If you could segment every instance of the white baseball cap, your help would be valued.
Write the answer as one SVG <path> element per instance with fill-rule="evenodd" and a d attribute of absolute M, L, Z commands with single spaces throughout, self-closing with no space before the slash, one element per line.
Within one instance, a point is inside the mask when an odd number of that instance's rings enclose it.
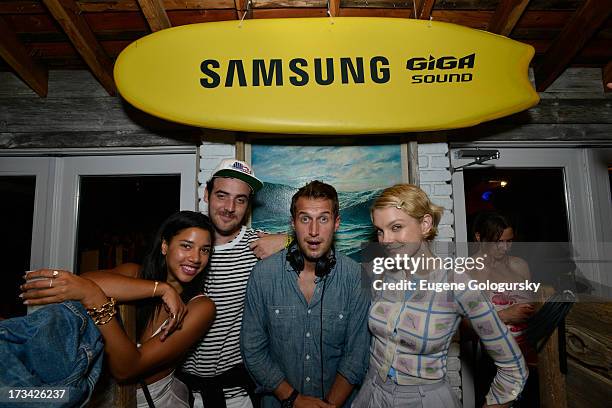
<path fill-rule="evenodd" d="M 251 167 L 246 162 L 234 159 L 223 159 L 213 172 L 212 177 L 222 177 L 235 178 L 243 181 L 249 185 L 254 193 L 261 189 L 263 186 L 263 182 L 256 177 Z"/>

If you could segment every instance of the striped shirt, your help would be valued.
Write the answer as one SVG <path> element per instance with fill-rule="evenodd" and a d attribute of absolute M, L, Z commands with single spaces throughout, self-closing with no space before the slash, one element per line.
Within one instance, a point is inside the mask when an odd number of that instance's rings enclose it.
<path fill-rule="evenodd" d="M 516 399 L 525 384 L 528 372 L 520 349 L 506 326 L 500 320 L 492 305 L 480 291 L 469 290 L 437 292 L 428 290 L 402 291 L 385 290 L 376 293 L 370 310 L 369 326 L 373 336 L 370 357 L 370 369 L 375 370 L 382 379 L 391 378 L 399 385 L 425 384 L 440 381 L 445 377 L 448 349 L 462 317 L 468 318 L 498 368 L 497 374 L 486 397 L 487 404 L 500 404 Z M 447 282 L 453 274 L 455 281 L 462 278 L 452 272 L 434 271 L 427 275 L 428 282 Z M 384 282 L 396 282 L 411 278 L 401 271 L 384 275 Z M 418 275 L 412 275 L 411 280 L 416 283 L 416 288 L 420 288 Z"/>
<path fill-rule="evenodd" d="M 247 282 L 253 267 L 258 260 L 248 245 L 258 239 L 257 231 L 243 226 L 238 235 L 231 241 L 225 244 L 215 246 L 210 262 L 209 272 L 204 285 L 204 293 L 216 304 L 216 317 L 210 329 L 200 342 L 192 348 L 183 365 L 183 370 L 188 373 L 204 377 L 211 377 L 221 374 L 236 365 L 242 363 L 239 341 Z M 226 398 L 247 394 L 240 388 L 232 388 L 225 391 Z"/>

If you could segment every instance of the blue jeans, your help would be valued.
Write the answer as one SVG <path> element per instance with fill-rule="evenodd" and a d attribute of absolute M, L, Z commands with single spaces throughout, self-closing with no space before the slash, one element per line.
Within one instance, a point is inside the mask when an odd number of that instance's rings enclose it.
<path fill-rule="evenodd" d="M 46 306 L 27 316 L 0 321 L 0 387 L 58 387 L 67 388 L 68 400 L 60 402 L 46 401 L 42 405 L 58 407 L 66 407 L 85 406 L 101 373 L 104 346 L 100 333 L 80 302 L 71 301 Z M 29 402 L 18 403 L 19 407 L 42 407 L 41 402 Z"/>

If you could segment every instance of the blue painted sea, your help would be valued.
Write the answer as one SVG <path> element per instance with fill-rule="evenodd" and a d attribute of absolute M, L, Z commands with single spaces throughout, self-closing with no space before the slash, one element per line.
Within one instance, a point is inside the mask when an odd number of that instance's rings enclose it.
<path fill-rule="evenodd" d="M 336 249 L 360 262 L 360 250 L 362 243 L 373 241 L 375 237 L 370 218 L 370 208 L 374 199 L 383 189 L 377 189 L 370 191 L 346 192 L 338 192 L 340 205 L 340 213 L 341 219 L 340 228 L 336 235 Z M 290 213 L 291 198 L 298 189 L 285 185 L 266 182 L 263 188 L 256 195 L 253 207 L 252 227 L 270 232 L 286 232 L 291 230 Z"/>

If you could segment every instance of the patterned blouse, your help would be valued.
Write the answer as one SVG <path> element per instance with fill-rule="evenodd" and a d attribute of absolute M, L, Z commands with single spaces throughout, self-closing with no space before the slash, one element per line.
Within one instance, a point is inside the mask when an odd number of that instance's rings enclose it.
<path fill-rule="evenodd" d="M 389 377 L 399 385 L 423 384 L 441 381 L 446 376 L 446 364 L 449 347 L 462 317 L 467 317 L 478 334 L 485 348 L 497 366 L 497 374 L 486 397 L 487 404 L 502 404 L 516 399 L 525 384 L 528 374 L 525 361 L 517 344 L 507 327 L 499 318 L 492 305 L 480 291 L 467 289 L 437 292 L 430 290 L 419 290 L 421 276 L 407 274 L 403 271 L 384 273 L 382 281 L 392 283 L 414 281 L 417 290 L 383 290 L 375 292 L 369 315 L 369 327 L 373 336 L 370 353 L 370 367 L 383 379 Z M 428 282 L 463 282 L 467 288 L 467 280 L 461 275 L 439 270 L 429 273 L 426 277 Z"/>

